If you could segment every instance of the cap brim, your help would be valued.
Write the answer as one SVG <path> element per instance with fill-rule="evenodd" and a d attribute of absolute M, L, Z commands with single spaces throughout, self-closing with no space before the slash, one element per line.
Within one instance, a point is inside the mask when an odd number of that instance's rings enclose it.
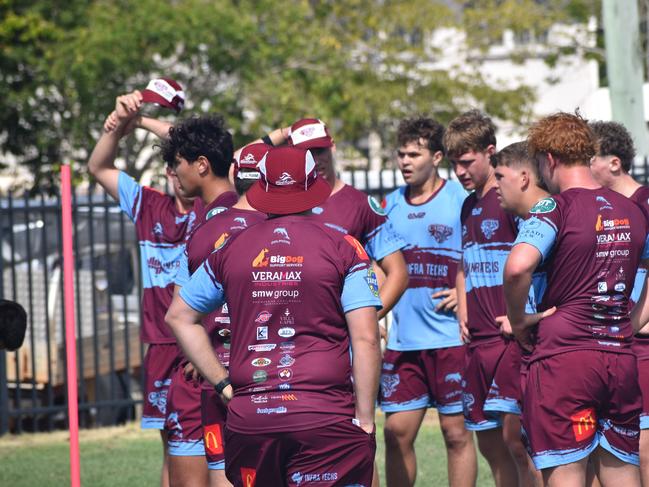
<path fill-rule="evenodd" d="M 246 194 L 248 201 L 252 207 L 263 213 L 282 215 L 300 213 L 320 205 L 326 201 L 331 192 L 331 187 L 324 179 L 318 178 L 307 191 L 293 192 L 289 193 L 275 192 L 269 192 L 265 191 L 265 184 L 261 181 L 251 187 Z"/>
<path fill-rule="evenodd" d="M 333 147 L 333 140 L 328 137 L 322 137 L 320 138 L 302 142 L 293 146 L 295 147 L 307 150 L 309 149 L 324 148 L 328 148 Z"/>
<path fill-rule="evenodd" d="M 159 105 L 163 107 L 171 109 L 177 112 L 181 111 L 177 106 L 168 101 L 160 95 L 148 89 L 141 90 L 142 97 L 142 101 L 146 103 L 154 103 Z"/>

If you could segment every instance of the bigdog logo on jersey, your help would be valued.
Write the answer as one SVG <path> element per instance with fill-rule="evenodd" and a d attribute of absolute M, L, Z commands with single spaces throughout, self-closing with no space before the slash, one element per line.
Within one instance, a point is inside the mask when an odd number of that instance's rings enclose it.
<path fill-rule="evenodd" d="M 252 262 L 252 266 L 256 268 L 265 267 L 267 267 L 269 263 L 269 259 L 265 257 L 268 252 L 269 252 L 269 248 L 264 248 L 262 249 L 261 249 L 258 255 L 254 258 Z"/>

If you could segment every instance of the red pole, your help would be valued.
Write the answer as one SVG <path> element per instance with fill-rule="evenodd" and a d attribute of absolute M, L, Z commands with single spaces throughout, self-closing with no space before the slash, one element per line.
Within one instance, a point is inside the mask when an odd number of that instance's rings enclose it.
<path fill-rule="evenodd" d="M 79 433 L 78 428 L 77 366 L 75 325 L 74 288 L 74 261 L 72 239 L 73 234 L 72 219 L 71 184 L 71 170 L 69 165 L 63 164 L 61 168 L 61 190 L 62 212 L 64 297 L 66 344 L 68 408 L 70 443 L 70 471 L 71 487 L 80 487 Z"/>

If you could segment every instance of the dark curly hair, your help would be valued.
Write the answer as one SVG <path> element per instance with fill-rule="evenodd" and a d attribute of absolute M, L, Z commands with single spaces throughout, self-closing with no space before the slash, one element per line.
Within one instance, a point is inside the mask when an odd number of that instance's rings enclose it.
<path fill-rule="evenodd" d="M 233 143 L 231 134 L 226 130 L 223 116 L 204 116 L 200 117 L 194 116 L 183 121 L 170 129 L 168 138 L 161 143 L 160 148 L 163 160 L 172 168 L 177 164 L 176 157 L 179 156 L 185 159 L 190 163 L 197 160 L 199 156 L 203 156 L 209 160 L 212 171 L 216 176 L 227 177 L 233 157 Z"/>
<path fill-rule="evenodd" d="M 596 154 L 596 144 L 595 137 L 586 120 L 581 117 L 578 113 L 574 114 L 563 112 L 559 112 L 539 120 L 530 127 L 527 140 L 529 153 L 533 156 L 549 153 L 558 158 L 564 165 L 588 165 L 591 158 Z"/>
<path fill-rule="evenodd" d="M 421 116 L 423 117 L 409 118 L 402 120 L 399 124 L 397 132 L 397 141 L 400 147 L 412 142 L 418 143 L 423 139 L 426 144 L 426 148 L 433 154 L 440 150 L 444 155 L 444 147 L 442 141 L 444 133 L 444 127 L 438 122 L 433 119 Z"/>
<path fill-rule="evenodd" d="M 478 152 L 483 151 L 490 145 L 496 145 L 496 129 L 494 123 L 487 115 L 476 109 L 472 109 L 458 116 L 449 123 L 444 136 L 443 141 L 446 152 L 451 158 L 456 158 L 470 151 Z"/>
<path fill-rule="evenodd" d="M 628 173 L 630 170 L 636 153 L 631 135 L 625 127 L 621 124 L 616 122 L 597 121 L 595 122 L 590 122 L 589 126 L 595 135 L 597 143 L 597 154 L 600 156 L 615 156 L 620 159 L 623 170 Z"/>

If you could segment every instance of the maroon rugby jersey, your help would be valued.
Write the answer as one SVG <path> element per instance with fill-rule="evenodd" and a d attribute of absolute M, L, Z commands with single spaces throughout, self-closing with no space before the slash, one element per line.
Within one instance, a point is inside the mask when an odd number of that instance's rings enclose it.
<path fill-rule="evenodd" d="M 622 195 L 606 188 L 593 189 L 573 188 L 539 202 L 531 211 L 520 232 L 516 243 L 527 243 L 536 247 L 544 257 L 547 280 L 547 287 L 540 306 L 541 310 L 556 306 L 557 312 L 539 322 L 537 341 L 532 356 L 534 360 L 573 350 L 592 349 L 622 353 L 631 353 L 632 328 L 629 319 L 628 304 L 637 268 L 643 253 L 647 231 L 647 222 L 640 208 Z"/>
<path fill-rule="evenodd" d="M 212 204 L 207 207 L 205 212 L 206 218 L 202 223 L 197 226 L 188 239 L 186 248 L 187 260 L 189 275 L 193 274 L 215 249 L 219 248 L 231 237 L 257 223 L 266 219 L 266 215 L 255 210 L 250 210 L 231 208 L 225 211 L 216 213 L 212 210 L 219 207 Z M 229 354 L 230 342 L 229 338 L 230 320 L 226 303 L 224 305 L 204 318 L 203 324 L 210 338 L 212 344 L 222 364 L 227 367 L 229 363 Z M 182 285 L 177 279 L 176 284 Z"/>
<path fill-rule="evenodd" d="M 649 335 L 644 334 L 634 336 L 633 350 L 638 359 L 644 360 L 649 359 Z M 630 199 L 640 206 L 646 216 L 649 217 L 649 186 L 640 186 L 630 197 Z M 642 290 L 647 271 L 647 269 L 642 263 L 639 268 L 636 277 L 632 299 L 633 301 L 637 301 Z"/>
<path fill-rule="evenodd" d="M 380 307 L 375 277 L 364 249 L 353 237 L 342 235 L 307 216 L 290 215 L 260 222 L 230 239 L 222 249 L 213 253 L 181 291 L 182 298 L 197 311 L 208 310 L 226 299 L 232 322 L 230 361 L 230 377 L 236 393 L 229 404 L 228 429 L 248 434 L 313 429 L 354 417 L 354 400 L 351 380 L 350 341 L 344 311 L 367 306 Z"/>
<path fill-rule="evenodd" d="M 471 345 L 475 346 L 489 340 L 503 337 L 495 318 L 507 314 L 503 288 L 503 275 L 504 265 L 518 232 L 517 218 L 507 213 L 500 207 L 495 188 L 492 188 L 480 199 L 473 193 L 465 199 L 461 210 L 463 265 L 465 275 L 468 321 L 467 325 L 472 337 Z"/>

